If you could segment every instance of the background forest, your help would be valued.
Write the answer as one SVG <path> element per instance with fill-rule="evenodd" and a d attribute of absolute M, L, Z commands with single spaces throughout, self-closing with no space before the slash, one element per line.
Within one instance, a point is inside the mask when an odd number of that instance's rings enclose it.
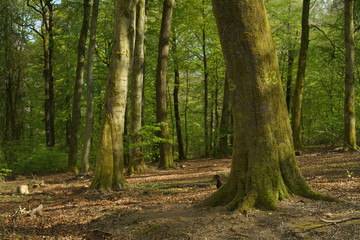
<path fill-rule="evenodd" d="M 78 142 L 78 160 L 82 153 L 85 133 L 87 82 L 82 85 L 81 115 L 78 139 L 71 136 L 71 122 L 75 81 L 77 73 L 78 43 L 83 21 L 84 9 L 82 0 L 1 0 L 0 6 L 0 176 L 9 169 L 18 174 L 61 172 L 67 170 L 68 152 L 72 139 Z M 210 0 L 177 0 L 174 10 L 170 46 L 169 67 L 167 77 L 167 95 L 169 125 L 174 158 L 224 157 L 231 154 L 231 127 L 229 103 L 226 88 L 226 71 Z M 302 137 L 304 146 L 323 144 L 333 147 L 343 145 L 344 131 L 344 97 L 345 55 L 344 32 L 344 3 L 338 0 L 311 0 L 310 17 L 310 33 L 302 113 Z M 272 32 L 276 45 L 283 85 L 290 114 L 292 107 L 300 45 L 302 0 L 268 0 L 266 4 Z M 146 1 L 146 47 L 145 56 L 141 142 L 146 162 L 151 163 L 160 160 L 157 144 L 163 140 L 156 136 L 160 126 L 156 119 L 155 86 L 158 46 L 163 0 Z M 113 0 L 100 0 L 94 63 L 93 83 L 94 103 L 94 121 L 89 159 L 91 168 L 94 168 L 104 105 L 104 96 L 109 68 L 113 34 Z M 54 108 L 48 112 L 44 110 L 49 102 L 49 98 L 45 96 L 44 79 L 49 72 L 53 82 L 53 98 Z M 360 15 L 360 5 L 356 3 L 354 12 L 356 53 L 359 49 Z M 130 111 L 128 107 L 126 114 L 125 145 L 125 164 L 128 165 L 129 141 L 129 127 Z M 179 134 L 175 122 L 180 119 L 184 156 L 179 155 Z M 358 104 L 359 67 L 356 67 L 356 107 Z M 53 125 L 47 125 L 49 117 L 54 119 Z M 226 150 L 220 145 L 225 136 Z"/>

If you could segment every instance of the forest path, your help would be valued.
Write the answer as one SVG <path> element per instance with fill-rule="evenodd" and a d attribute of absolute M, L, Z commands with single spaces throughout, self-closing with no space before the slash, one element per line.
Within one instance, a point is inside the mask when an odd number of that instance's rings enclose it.
<path fill-rule="evenodd" d="M 249 216 L 223 211 L 220 207 L 212 209 L 194 207 L 196 204 L 214 192 L 216 188 L 212 178 L 214 174 L 226 175 L 230 169 L 231 159 L 203 159 L 189 160 L 179 163 L 179 168 L 171 170 L 156 170 L 154 166 L 145 173 L 128 178 L 127 190 L 102 194 L 88 188 L 91 179 L 67 174 L 59 174 L 37 177 L 36 181 L 44 181 L 44 185 L 30 190 L 29 196 L 16 194 L 17 185 L 32 183 L 32 178 L 0 183 L 0 239 L 146 239 L 288 239 L 360 239 L 360 220 L 355 218 L 336 224 L 322 221 L 332 219 L 338 220 L 360 215 L 360 153 L 323 152 L 319 151 L 298 156 L 299 166 L 311 186 L 320 191 L 345 201 L 340 203 L 332 203 L 295 197 L 280 202 L 279 209 L 271 212 L 267 211 L 253 210 L 249 212 Z M 43 204 L 42 214 L 31 216 L 25 213 L 19 213 L 19 205 L 27 211 L 34 209 Z"/>

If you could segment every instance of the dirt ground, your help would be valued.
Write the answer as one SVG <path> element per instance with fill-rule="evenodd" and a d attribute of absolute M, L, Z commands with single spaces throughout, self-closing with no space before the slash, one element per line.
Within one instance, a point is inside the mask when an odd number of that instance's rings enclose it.
<path fill-rule="evenodd" d="M 311 200 L 295 196 L 281 202 L 278 210 L 272 211 L 251 210 L 247 216 L 238 213 L 228 212 L 220 208 L 200 208 L 194 206 L 217 190 L 212 179 L 214 174 L 227 174 L 230 169 L 231 159 L 202 159 L 190 160 L 180 163 L 178 169 L 165 171 L 153 168 L 145 173 L 128 178 L 127 190 L 103 194 L 89 189 L 90 177 L 78 177 L 68 174 L 60 174 L 35 177 L 18 177 L 16 181 L 0 182 L 0 240 L 15 239 L 144 239 L 199 239 L 203 240 L 218 239 L 337 239 L 341 240 L 360 239 L 360 153 L 324 152 L 319 151 L 304 154 L 297 159 L 305 177 L 313 187 L 319 191 L 343 200 L 340 204 Z M 16 187 L 23 184 L 30 184 L 29 195 L 16 194 Z"/>

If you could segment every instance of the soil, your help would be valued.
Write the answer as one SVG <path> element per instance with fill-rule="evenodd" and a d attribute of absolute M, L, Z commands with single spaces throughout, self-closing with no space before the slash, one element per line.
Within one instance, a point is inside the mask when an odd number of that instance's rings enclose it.
<path fill-rule="evenodd" d="M 118 192 L 100 193 L 88 187 L 91 181 L 91 176 L 77 176 L 69 174 L 61 174 L 32 177 L 18 177 L 16 181 L 0 182 L 0 239 L 57 239 L 61 240 L 80 239 L 210 239 L 310 239 L 360 239 L 360 153 L 325 152 L 318 151 L 306 153 L 298 157 L 299 166 L 310 185 L 319 191 L 342 200 L 340 203 L 316 201 L 294 196 L 281 202 L 277 211 L 251 210 L 246 216 L 237 212 L 226 212 L 221 207 L 213 208 L 200 208 L 195 205 L 216 191 L 216 185 L 212 178 L 217 173 L 225 178 L 230 169 L 231 159 L 198 159 L 181 162 L 178 169 L 168 170 L 157 170 L 154 165 L 145 173 L 129 177 L 126 189 Z M 17 186 L 29 184 L 29 194 L 20 195 L 16 191 Z"/>

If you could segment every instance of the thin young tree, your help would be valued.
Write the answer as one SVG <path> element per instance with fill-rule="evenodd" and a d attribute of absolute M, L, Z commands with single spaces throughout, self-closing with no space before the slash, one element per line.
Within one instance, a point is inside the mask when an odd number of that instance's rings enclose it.
<path fill-rule="evenodd" d="M 303 97 L 305 76 L 306 68 L 307 56 L 309 41 L 309 18 L 310 4 L 310 0 L 303 0 L 302 21 L 301 43 L 299 56 L 298 63 L 298 68 L 296 80 L 295 90 L 293 103 L 291 124 L 292 128 L 294 145 L 295 149 L 301 151 L 303 148 L 302 144 L 301 123 L 302 101 Z"/>
<path fill-rule="evenodd" d="M 105 95 L 105 100 L 103 112 L 103 121 L 101 129 L 100 138 L 96 163 L 95 175 L 92 181 L 91 187 L 101 190 L 106 191 L 122 189 L 125 182 L 124 169 L 124 151 L 123 140 L 128 84 L 128 79 L 131 68 L 131 59 L 132 55 L 131 42 L 132 40 L 130 32 L 133 25 L 134 18 L 131 14 L 135 5 L 136 0 L 114 0 L 114 30 L 113 45 L 110 63 L 110 67 L 108 77 Z"/>
<path fill-rule="evenodd" d="M 131 103 L 130 124 L 129 128 L 130 138 L 130 144 L 129 165 L 128 174 L 140 173 L 144 171 L 146 167 L 143 151 L 142 147 L 138 144 L 141 142 L 141 136 L 139 132 L 142 126 L 142 115 L 143 93 L 143 88 L 144 56 L 144 52 L 145 48 L 144 44 L 145 38 L 145 24 L 146 20 L 145 11 L 145 0 L 138 0 L 136 8 L 136 19 L 135 34 L 134 55 L 131 82 L 132 80 L 131 88 L 131 92 L 130 99 Z"/>
<path fill-rule="evenodd" d="M 83 0 L 83 20 L 77 47 L 77 62 L 75 82 L 73 98 L 72 111 L 69 145 L 68 160 L 68 171 L 78 173 L 77 164 L 77 157 L 78 139 L 80 123 L 81 113 L 81 105 L 82 87 L 84 80 L 85 61 L 86 49 L 86 42 L 88 33 L 90 17 L 91 4 L 91 0 Z"/>
<path fill-rule="evenodd" d="M 230 104 L 231 103 L 230 92 L 229 80 L 226 73 L 225 73 L 223 100 L 222 110 L 219 129 L 219 135 L 220 133 L 219 140 L 219 157 L 220 157 L 224 158 L 229 156 L 228 151 L 229 147 L 228 135 L 230 124 L 231 109 Z"/>
<path fill-rule="evenodd" d="M 276 209 L 280 200 L 295 194 L 310 198 L 321 199 L 330 199 L 318 193 L 309 187 L 299 170 L 294 153 L 290 125 L 284 95 L 281 84 L 277 57 L 265 10 L 264 1 L 260 0 L 245 1 L 241 0 L 213 0 L 213 8 L 218 28 L 221 44 L 225 58 L 228 76 L 232 86 L 231 90 L 233 94 L 234 135 L 233 156 L 231 171 L 227 182 L 217 191 L 201 204 L 211 206 L 223 205 L 226 209 L 243 211 L 255 207 L 266 209 Z"/>
<path fill-rule="evenodd" d="M 177 40 L 175 30 L 174 33 L 172 48 L 174 55 L 173 59 L 174 63 L 174 87 L 173 91 L 174 107 L 174 113 L 176 130 L 177 140 L 178 152 L 178 156 L 179 160 L 185 160 L 186 158 L 184 150 L 183 139 L 181 124 L 180 110 L 179 107 L 179 97 L 180 83 L 180 79 L 179 60 L 177 54 Z"/>
<path fill-rule="evenodd" d="M 86 116 L 85 130 L 84 137 L 84 143 L 81 160 L 82 166 L 81 171 L 84 173 L 88 172 L 89 166 L 89 158 L 91 143 L 93 128 L 93 121 L 94 115 L 93 110 L 94 106 L 94 87 L 93 80 L 94 58 L 96 43 L 96 38 L 97 24 L 99 8 L 99 0 L 94 0 L 93 2 L 91 19 L 90 22 L 90 33 L 89 40 L 90 38 L 89 44 L 86 76 L 87 99 Z"/>
<path fill-rule="evenodd" d="M 54 10 L 54 4 L 53 0 L 27 0 L 27 5 L 31 8 L 36 12 L 41 15 L 41 29 L 39 32 L 35 27 L 31 28 L 42 38 L 43 50 L 43 59 L 44 63 L 43 70 L 45 96 L 44 109 L 45 117 L 44 119 L 45 127 L 46 147 L 53 147 L 55 144 L 55 107 L 54 84 L 53 70 L 54 36 L 53 28 L 54 24 L 53 18 Z"/>
<path fill-rule="evenodd" d="M 355 79 L 354 75 L 355 71 L 355 54 L 354 31 L 354 0 L 344 0 L 345 10 L 345 42 L 346 54 L 345 61 L 346 65 L 345 80 L 345 93 L 344 112 L 345 134 L 345 149 L 349 149 L 353 150 L 357 148 L 356 141 L 356 129 L 355 118 L 356 120 L 355 111 Z"/>
<path fill-rule="evenodd" d="M 160 159 L 159 168 L 165 169 L 170 168 L 175 166 L 172 153 L 172 147 L 170 135 L 169 130 L 167 114 L 167 103 L 166 99 L 167 83 L 166 79 L 168 66 L 169 45 L 169 41 L 171 29 L 172 17 L 175 0 L 164 0 L 163 5 L 162 21 L 159 39 L 156 82 L 156 113 L 157 121 L 160 125 L 161 130 L 159 135 L 164 141 L 159 143 Z"/>

